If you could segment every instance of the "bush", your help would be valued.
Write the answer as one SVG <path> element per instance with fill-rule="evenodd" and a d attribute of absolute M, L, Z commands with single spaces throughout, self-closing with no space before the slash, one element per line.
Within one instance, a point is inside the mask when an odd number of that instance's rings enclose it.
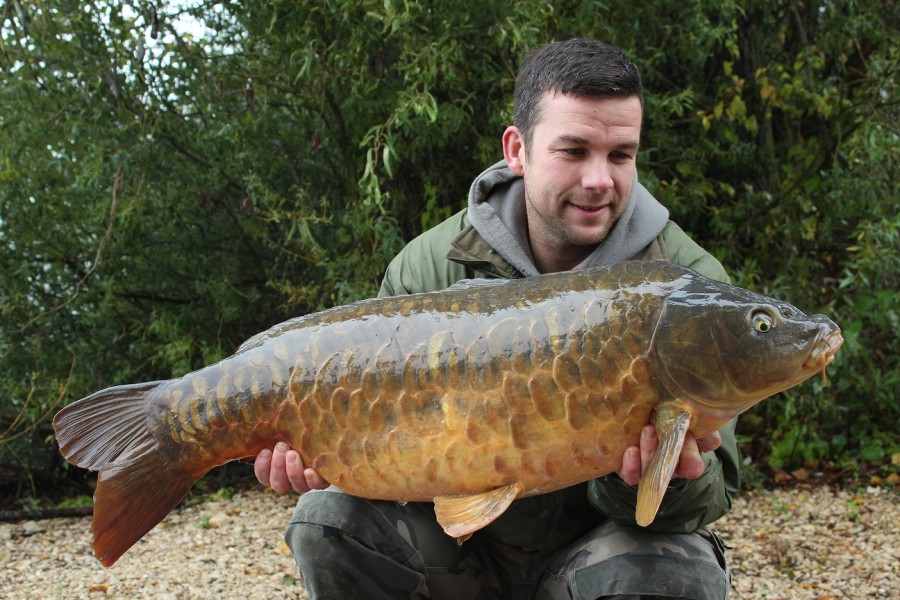
<path fill-rule="evenodd" d="M 879 461 L 897 451 L 897 308 L 896 125 L 897 9 L 892 3 L 831 1 L 744 3 L 666 0 L 639 7 L 632 2 L 410 3 L 366 0 L 200 3 L 169 7 L 128 0 L 105 0 L 77 9 L 60 0 L 33 4 L 12 0 L 2 23 L 0 106 L 0 395 L 0 463 L 28 463 L 35 449 L 53 441 L 47 420 L 57 406 L 112 384 L 177 376 L 229 354 L 246 338 L 285 318 L 375 294 L 384 266 L 405 241 L 463 206 L 471 177 L 500 157 L 499 137 L 510 116 L 515 69 L 525 51 L 551 39 L 581 35 L 602 38 L 624 48 L 640 66 L 648 96 L 640 165 L 641 179 L 695 238 L 721 259 L 738 284 L 784 298 L 810 311 L 826 311 L 843 327 L 848 341 L 831 373 L 831 385 L 806 384 L 756 408 L 743 427 L 756 455 L 780 467 L 810 460 Z"/>

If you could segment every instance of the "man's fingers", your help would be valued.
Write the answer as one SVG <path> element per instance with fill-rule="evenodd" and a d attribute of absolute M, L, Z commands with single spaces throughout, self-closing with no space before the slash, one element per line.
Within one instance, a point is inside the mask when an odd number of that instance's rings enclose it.
<path fill-rule="evenodd" d="M 262 485 L 271 487 L 275 492 L 284 493 L 293 490 L 301 494 L 305 493 L 313 489 L 326 489 L 330 484 L 319 475 L 314 469 L 306 467 L 300 454 L 283 442 L 278 442 L 273 450 L 264 449 L 258 454 L 254 463 L 254 472 L 258 480 Z"/>
<path fill-rule="evenodd" d="M 698 448 L 700 452 L 708 452 L 717 450 L 721 446 L 722 440 L 720 433 L 717 431 L 696 440 Z"/>
<path fill-rule="evenodd" d="M 305 474 L 306 469 L 301 457 L 297 451 L 291 449 L 287 451 L 285 458 L 286 460 L 286 475 L 291 487 L 296 491 L 301 494 L 308 492 L 310 488 L 307 482 Z"/>
<path fill-rule="evenodd" d="M 714 432 L 701 438 L 695 438 L 691 433 L 687 434 L 679 462 L 678 469 L 676 475 L 688 479 L 695 479 L 701 476 L 705 469 L 705 464 L 702 457 L 702 453 L 714 451 L 720 447 L 722 442 L 721 436 L 718 432 Z"/>
<path fill-rule="evenodd" d="M 292 487 L 286 471 L 286 456 L 289 447 L 284 442 L 278 442 L 273 450 L 269 474 L 269 484 L 276 492 L 281 493 L 289 491 Z"/>
<path fill-rule="evenodd" d="M 326 489 L 330 484 L 319 475 L 317 471 L 311 468 L 306 468 L 304 471 L 304 475 L 307 486 L 311 489 Z"/>
<path fill-rule="evenodd" d="M 688 479 L 694 479 L 702 475 L 705 468 L 698 445 L 697 440 L 689 433 L 686 437 L 683 446 L 676 475 Z"/>
<path fill-rule="evenodd" d="M 259 453 L 254 461 L 254 472 L 257 479 L 263 486 L 270 486 L 270 476 L 269 478 L 272 456 L 272 451 L 268 449 L 264 449 Z"/>
<path fill-rule="evenodd" d="M 651 459 L 657 448 L 658 444 L 654 425 L 647 425 L 642 430 L 639 442 L 639 446 L 632 446 L 627 448 L 623 454 L 622 466 L 616 473 L 625 483 L 632 486 L 638 484 Z"/>
<path fill-rule="evenodd" d="M 637 485 L 640 479 L 641 473 L 641 456 L 640 449 L 636 446 L 631 446 L 626 449 L 623 455 L 622 467 L 617 472 L 618 476 L 628 485 Z"/>

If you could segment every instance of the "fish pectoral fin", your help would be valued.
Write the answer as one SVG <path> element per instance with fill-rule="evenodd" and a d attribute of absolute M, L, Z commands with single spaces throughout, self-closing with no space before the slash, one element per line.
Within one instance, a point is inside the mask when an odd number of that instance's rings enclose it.
<path fill-rule="evenodd" d="M 446 496 L 434 498 L 435 512 L 438 521 L 448 535 L 460 539 L 465 540 L 476 531 L 486 526 L 499 517 L 524 490 L 524 486 L 518 482 L 514 482 L 482 493 L 465 496 Z"/>
<path fill-rule="evenodd" d="M 673 474 L 678 464 L 685 437 L 689 429 L 692 417 L 691 413 L 680 408 L 668 410 L 664 407 L 658 410 L 655 426 L 659 440 L 659 445 L 639 483 L 635 517 L 639 526 L 649 526 L 655 518 Z"/>

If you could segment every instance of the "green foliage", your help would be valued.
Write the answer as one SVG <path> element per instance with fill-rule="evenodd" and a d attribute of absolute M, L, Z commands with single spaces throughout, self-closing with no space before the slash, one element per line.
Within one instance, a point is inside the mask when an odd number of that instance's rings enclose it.
<path fill-rule="evenodd" d="M 778 466 L 822 459 L 877 462 L 897 452 L 898 312 L 897 121 L 896 82 L 900 51 L 891 41 L 898 24 L 897 6 L 877 0 L 744 3 L 703 0 L 664 0 L 639 6 L 632 2 L 411 2 L 400 0 L 300 0 L 292 2 L 115 0 L 10 2 L 0 14 L 0 446 L 1 461 L 29 462 L 52 436 L 48 421 L 57 407 L 107 385 L 171 377 L 229 355 L 245 338 L 285 318 L 372 295 L 390 258 L 408 239 L 462 207 L 473 175 L 500 157 L 499 137 L 510 118 L 515 69 L 525 52 L 551 39 L 584 34 L 622 46 L 640 67 L 648 95 L 639 170 L 643 181 L 697 240 L 722 260 L 738 284 L 785 298 L 810 312 L 825 311 L 843 326 L 847 340 L 826 385 L 809 382 L 755 408 L 742 425 L 756 452 Z"/>
<path fill-rule="evenodd" d="M 897 70 L 900 53 L 888 40 L 898 23 L 898 7 L 866 2 L 758 3 L 750 7 L 724 3 L 715 8 L 698 1 L 682 8 L 693 13 L 694 28 L 684 15 L 661 23 L 653 32 L 676 40 L 673 46 L 663 46 L 642 69 L 645 84 L 651 91 L 642 155 L 648 166 L 641 173 L 687 231 L 722 260 L 738 284 L 786 299 L 809 312 L 826 312 L 843 328 L 847 342 L 829 373 L 830 384 L 806 383 L 758 406 L 742 420 L 741 427 L 754 441 L 746 446 L 776 467 L 831 460 L 847 463 L 881 462 L 900 447 L 897 429 L 898 408 L 894 396 L 900 369 L 897 335 L 898 328 L 897 185 L 898 137 Z M 664 3 L 656 6 L 670 16 L 674 13 Z M 695 44 L 698 52 L 680 46 Z"/>
<path fill-rule="evenodd" d="M 69 498 L 57 504 L 56 508 L 83 508 L 92 506 L 93 502 L 93 497 L 81 494 L 73 498 Z"/>

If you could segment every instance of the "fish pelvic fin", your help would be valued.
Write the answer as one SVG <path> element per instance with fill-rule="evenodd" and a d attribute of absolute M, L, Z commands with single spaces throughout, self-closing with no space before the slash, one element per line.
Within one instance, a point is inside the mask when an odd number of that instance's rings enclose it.
<path fill-rule="evenodd" d="M 524 486 L 519 482 L 512 483 L 477 494 L 464 496 L 434 497 L 435 512 L 438 522 L 447 534 L 462 541 L 469 538 L 474 532 L 488 525 L 504 513 L 509 506 L 524 490 Z"/>
<path fill-rule="evenodd" d="M 675 404 L 658 408 L 655 426 L 659 440 L 659 445 L 639 483 L 635 516 L 637 524 L 645 527 L 651 524 L 655 518 L 679 460 L 685 437 L 689 429 L 692 417 L 691 413 Z"/>
<path fill-rule="evenodd" d="M 95 555 L 107 568 L 173 509 L 199 476 L 172 462 L 161 452 L 147 425 L 148 405 L 152 394 L 162 381 L 141 384 L 120 386 L 106 389 L 64 407 L 55 417 L 53 422 L 60 451 L 67 460 L 77 466 L 99 472 L 95 493 L 92 525 Z"/>

